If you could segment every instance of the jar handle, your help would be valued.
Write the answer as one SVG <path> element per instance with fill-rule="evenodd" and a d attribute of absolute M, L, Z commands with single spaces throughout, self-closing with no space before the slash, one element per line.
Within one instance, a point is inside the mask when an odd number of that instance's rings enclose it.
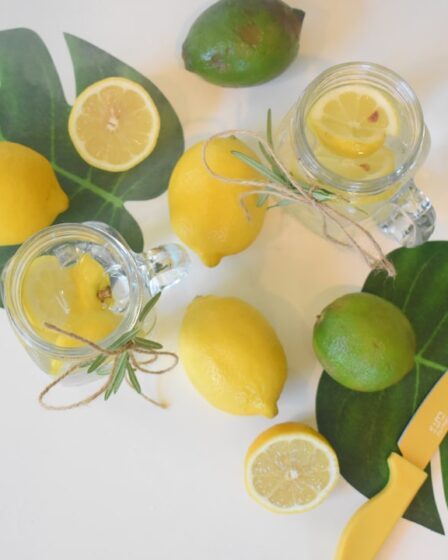
<path fill-rule="evenodd" d="M 434 231 L 436 218 L 436 214 L 430 199 L 422 192 L 418 188 L 412 179 L 374 216 L 375 221 L 383 232 L 389 237 L 393 239 L 403 246 L 408 247 L 413 247 L 421 244 L 428 240 Z"/>
<path fill-rule="evenodd" d="M 137 256 L 143 265 L 143 272 L 148 290 L 152 296 L 163 290 L 176 284 L 187 275 L 190 267 L 190 259 L 185 249 L 179 245 L 174 243 L 169 243 L 143 252 Z"/>

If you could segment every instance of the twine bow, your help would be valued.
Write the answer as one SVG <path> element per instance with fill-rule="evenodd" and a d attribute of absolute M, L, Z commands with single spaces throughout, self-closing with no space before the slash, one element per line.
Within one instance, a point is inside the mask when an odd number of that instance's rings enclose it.
<path fill-rule="evenodd" d="M 235 184 L 252 188 L 240 195 L 241 203 L 249 220 L 250 216 L 244 200 L 248 197 L 258 195 L 263 201 L 269 197 L 278 199 L 277 207 L 282 204 L 298 203 L 306 205 L 315 209 L 322 219 L 324 237 L 335 243 L 356 250 L 371 269 L 381 269 L 386 271 L 389 276 L 396 276 L 395 267 L 382 251 L 381 247 L 372 234 L 359 223 L 349 216 L 338 210 L 328 203 L 329 200 L 346 200 L 341 197 L 326 190 L 319 185 L 313 184 L 307 184 L 299 180 L 286 168 L 273 149 L 270 120 L 270 112 L 268 118 L 268 142 L 259 135 L 249 130 L 239 129 L 230 130 L 216 134 L 207 139 L 203 145 L 202 156 L 203 164 L 212 176 L 222 182 L 229 184 Z M 222 175 L 211 168 L 207 160 L 207 149 L 212 141 L 219 138 L 227 138 L 237 136 L 245 136 L 256 140 L 263 155 L 270 165 L 271 170 L 245 154 L 234 150 L 232 154 L 264 175 L 267 180 L 254 180 L 236 179 Z M 332 223 L 339 229 L 346 241 L 335 238 L 328 230 L 328 223 Z M 349 230 L 352 226 L 358 233 L 368 248 L 364 247 Z"/>
<path fill-rule="evenodd" d="M 139 337 L 138 334 L 141 330 L 144 319 L 160 297 L 160 293 L 151 299 L 145 306 L 140 315 L 136 327 L 122 336 L 113 344 L 109 347 L 105 348 L 86 338 L 75 333 L 63 329 L 53 324 L 45 323 L 46 328 L 69 337 L 90 347 L 96 351 L 96 356 L 88 361 L 82 360 L 75 364 L 44 388 L 38 398 L 39 403 L 47 410 L 68 410 L 87 405 L 103 394 L 106 401 L 111 395 L 116 393 L 125 379 L 128 385 L 134 389 L 142 398 L 159 407 L 166 408 L 165 404 L 155 401 L 142 392 L 136 373 L 138 371 L 144 374 L 161 375 L 173 369 L 178 364 L 178 357 L 175 353 L 161 350 L 163 346 L 156 342 Z M 87 368 L 88 375 L 95 372 L 99 375 L 107 375 L 107 381 L 97 390 L 83 399 L 66 405 L 50 405 L 44 399 L 52 389 L 74 372 Z M 168 367 L 157 369 L 148 366 L 156 363 L 163 355 L 171 358 L 172 362 Z M 109 363 L 113 364 L 111 368 L 105 368 Z M 139 359 L 139 355 L 144 355 L 145 359 Z"/>

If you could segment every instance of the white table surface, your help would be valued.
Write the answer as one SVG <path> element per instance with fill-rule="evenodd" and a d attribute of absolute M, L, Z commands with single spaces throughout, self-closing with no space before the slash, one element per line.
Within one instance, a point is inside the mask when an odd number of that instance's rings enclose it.
<path fill-rule="evenodd" d="M 196 294 L 238 295 L 260 309 L 275 326 L 287 352 L 290 368 L 289 378 L 279 404 L 280 415 L 274 420 L 252 417 L 234 417 L 215 410 L 197 395 L 180 367 L 147 388 L 172 403 L 167 411 L 158 410 L 125 389 L 107 404 L 101 401 L 83 409 L 62 413 L 50 413 L 40 408 L 35 398 L 47 380 L 24 353 L 9 328 L 3 310 L 0 314 L 1 385 L 0 390 L 0 557 L 4 560 L 172 560 L 176 559 L 215 560 L 328 560 L 333 557 L 339 534 L 352 513 L 366 500 L 343 480 L 322 506 L 301 516 L 279 516 L 263 510 L 246 495 L 243 484 L 243 459 L 248 445 L 263 430 L 279 421 L 298 420 L 314 423 L 314 401 L 320 370 L 311 348 L 311 330 L 316 314 L 336 296 L 360 288 L 368 271 L 356 256 L 314 236 L 281 211 L 272 211 L 258 240 L 245 253 L 226 259 L 217 269 L 206 269 L 194 254 L 191 274 L 181 287 L 168 292 L 161 302 L 158 334 L 169 347 L 176 348 L 179 326 L 185 307 Z M 182 69 L 180 46 L 195 17 L 209 5 L 209 0 L 32 0 L 0 0 L 1 28 L 27 27 L 39 32 L 53 56 L 70 102 L 75 95 L 71 61 L 61 32 L 66 31 L 86 39 L 136 68 L 155 82 L 169 98 L 183 123 L 187 145 L 220 130 L 237 127 L 262 129 L 268 106 L 280 118 L 310 79 L 332 64 L 359 59 L 379 62 L 397 71 L 413 85 L 421 100 L 433 141 L 431 154 L 417 178 L 434 202 L 439 215 L 434 239 L 448 239 L 448 199 L 446 195 L 448 143 L 448 2 L 444 0 L 290 0 L 291 4 L 306 10 L 300 55 L 287 72 L 271 83 L 255 88 L 236 90 L 214 87 Z M 378 558 L 384 560 L 447 560 L 448 538 L 402 520 Z M 127 204 L 142 226 L 147 245 L 174 240 L 169 224 L 166 195 L 156 200 Z M 435 487 L 447 531 L 448 513 L 441 492 L 439 458 L 435 458 Z M 60 397 L 78 396 L 78 389 L 64 390 Z"/>

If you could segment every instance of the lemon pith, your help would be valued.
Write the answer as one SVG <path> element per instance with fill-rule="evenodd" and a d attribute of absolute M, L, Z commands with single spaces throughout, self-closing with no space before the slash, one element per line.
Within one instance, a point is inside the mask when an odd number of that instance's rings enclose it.
<path fill-rule="evenodd" d="M 323 501 L 332 490 L 339 477 L 339 468 L 336 454 L 326 439 L 312 428 L 303 424 L 290 422 L 277 425 L 265 431 L 252 443 L 246 455 L 245 466 L 245 482 L 247 491 L 259 504 L 276 513 L 300 513 L 313 508 Z"/>
<path fill-rule="evenodd" d="M 399 119 L 393 102 L 389 95 L 374 87 L 361 84 L 353 84 L 335 88 L 322 95 L 311 108 L 308 117 L 308 122 L 310 127 L 324 146 L 336 154 L 348 157 L 368 156 L 383 146 L 386 136 L 397 136 L 399 128 Z"/>
<path fill-rule="evenodd" d="M 125 171 L 135 166 L 149 156 L 156 146 L 160 129 L 160 117 L 156 106 L 150 95 L 140 84 L 121 77 L 110 77 L 92 84 L 77 97 L 71 111 L 69 119 L 69 135 L 79 155 L 89 164 L 100 169 L 115 172 Z"/>
<path fill-rule="evenodd" d="M 250 305 L 236 298 L 223 298 L 214 296 L 198 297 L 188 307 L 181 328 L 179 351 L 181 361 L 190 380 L 198 392 L 213 406 L 228 413 L 239 415 L 261 415 L 273 418 L 277 413 L 277 402 L 285 382 L 287 370 L 285 354 L 275 332 L 263 316 Z"/>
<path fill-rule="evenodd" d="M 185 152 L 176 165 L 170 179 L 168 193 L 171 224 L 178 237 L 188 246 L 197 253 L 206 265 L 212 267 L 217 265 L 223 257 L 240 252 L 245 249 L 256 239 L 263 225 L 265 214 L 265 207 L 257 207 L 257 195 L 246 196 L 243 207 L 241 197 L 251 189 L 245 186 L 224 183 L 210 175 L 203 163 L 202 154 L 204 142 L 200 142 Z M 261 180 L 261 175 L 233 155 L 231 151 L 238 151 L 255 158 L 255 154 L 242 142 L 233 138 L 212 140 L 207 150 L 207 162 L 214 171 L 226 177 L 250 180 Z"/>

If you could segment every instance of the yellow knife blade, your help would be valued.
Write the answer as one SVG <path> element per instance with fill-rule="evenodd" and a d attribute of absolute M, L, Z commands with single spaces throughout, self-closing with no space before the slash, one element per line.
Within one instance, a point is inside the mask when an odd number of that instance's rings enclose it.
<path fill-rule="evenodd" d="M 448 432 L 448 371 L 440 379 L 426 397 L 409 423 L 399 439 L 398 446 L 403 456 L 416 466 L 424 470 Z"/>
<path fill-rule="evenodd" d="M 335 560 L 373 560 L 395 525 L 405 512 L 427 477 L 424 470 L 436 450 L 448 432 L 448 372 L 446 372 L 435 385 L 424 400 L 405 429 L 399 441 L 399 447 L 403 457 L 392 452 L 388 459 L 389 479 L 384 489 L 356 511 L 345 528 L 340 539 Z"/>

